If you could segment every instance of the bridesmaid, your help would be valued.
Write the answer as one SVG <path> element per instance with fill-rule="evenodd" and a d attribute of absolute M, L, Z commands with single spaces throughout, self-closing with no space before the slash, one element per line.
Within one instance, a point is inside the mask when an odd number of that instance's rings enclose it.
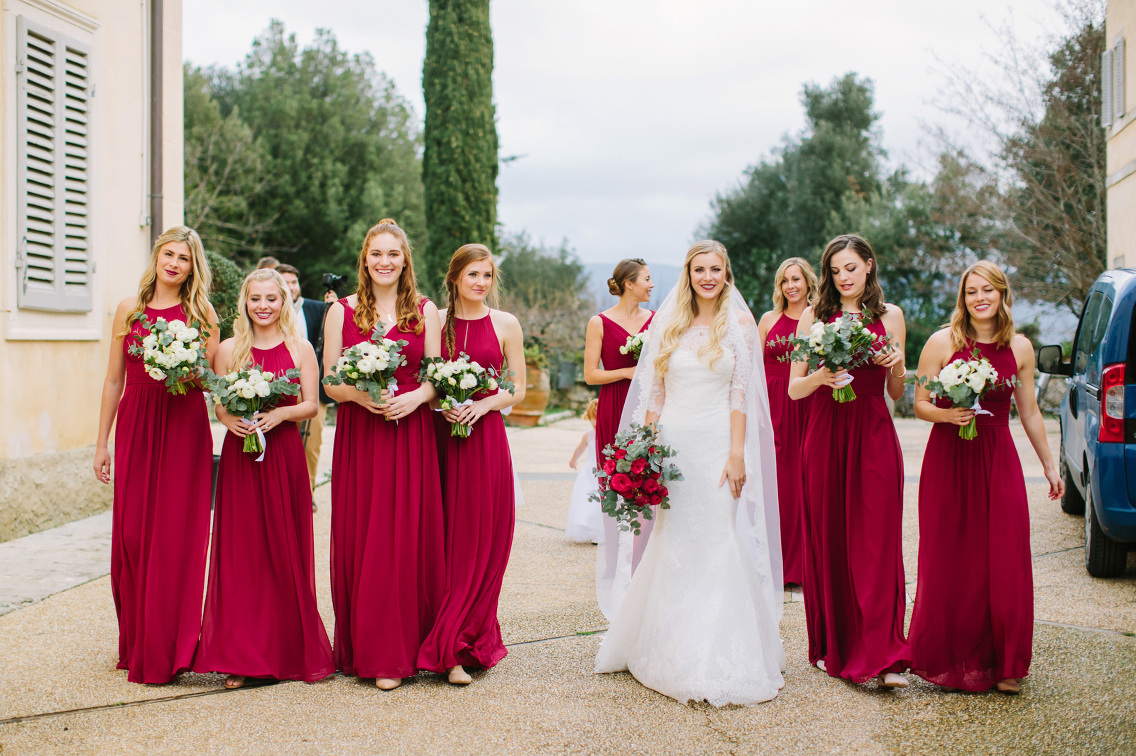
<path fill-rule="evenodd" d="M 990 391 L 981 401 L 982 408 L 993 414 L 977 416 L 978 437 L 972 440 L 960 439 L 957 428 L 976 416 L 969 408 L 951 407 L 948 401 L 933 402 L 926 387 L 916 388 L 915 413 L 919 418 L 934 423 L 925 452 L 919 491 L 920 548 L 917 591 L 910 631 L 912 671 L 930 682 L 947 688 L 974 691 L 995 689 L 1008 694 L 1019 693 L 1032 656 L 1033 592 L 1027 499 L 1021 463 L 1008 426 L 1012 393 L 1024 428 L 1050 483 L 1049 499 L 1059 499 L 1065 488 L 1053 461 L 1033 389 L 1034 353 L 1029 339 L 1015 332 L 1011 312 L 1012 296 L 1006 276 L 993 262 L 978 261 L 963 274 L 950 326 L 935 333 L 928 341 L 920 357 L 919 374 L 933 376 L 954 359 L 969 359 L 975 350 L 992 363 L 1001 381 L 1017 375 L 1019 383 L 1014 390 L 1004 384 Z"/>
<path fill-rule="evenodd" d="M 436 393 L 431 385 L 418 383 L 421 359 L 439 355 L 440 328 L 436 306 L 419 293 L 410 246 L 405 232 L 392 219 L 383 219 L 368 231 L 359 254 L 357 293 L 330 305 L 324 333 L 324 371 L 329 374 L 345 349 L 370 339 L 376 326 L 390 338 L 409 342 L 401 351 L 406 363 L 396 370 L 397 391 L 376 405 L 366 393 L 348 385 L 326 386 L 327 395 L 339 403 L 333 455 L 331 559 L 332 594 L 335 617 L 335 666 L 346 674 L 373 679 L 381 690 L 392 690 L 417 673 L 419 648 L 435 620 L 444 587 L 443 514 L 436 439 L 429 403 Z"/>
<path fill-rule="evenodd" d="M 193 389 L 182 395 L 171 395 L 163 383 L 148 376 L 141 358 L 126 351 L 146 336 L 139 318 L 196 321 L 208 332 L 205 351 L 211 362 L 218 345 L 217 317 L 207 298 L 212 278 L 200 238 L 194 230 L 180 225 L 168 230 L 156 240 L 136 298 L 122 300 L 114 317 L 109 366 L 103 389 L 94 469 L 98 480 L 110 484 L 112 463 L 107 441 L 117 414 L 115 434 L 111 581 L 119 627 L 119 669 L 128 669 L 128 680 L 140 683 L 164 683 L 191 666 L 200 628 L 206 556 L 208 546 L 212 471 L 212 441 L 204 393 Z"/>
<path fill-rule="evenodd" d="M 506 655 L 497 618 L 498 600 L 510 552 L 515 518 L 512 462 L 501 411 L 523 400 L 526 383 L 522 330 L 515 315 L 492 308 L 497 302 L 497 271 L 490 250 L 481 244 L 467 244 L 458 249 L 451 258 L 445 280 L 448 307 L 443 312 L 443 356 L 450 360 L 463 352 L 481 365 L 514 371 L 515 394 L 497 391 L 483 393 L 472 404 L 442 413 L 447 421 L 475 426 L 469 438 L 452 437 L 445 428 L 439 441 L 443 450 L 446 563 L 445 593 L 437 619 L 418 655 L 418 667 L 447 675 L 450 684 L 463 685 L 473 682 L 465 667 L 491 668 Z"/>
<path fill-rule="evenodd" d="M 814 304 L 817 297 L 817 277 L 808 262 L 796 256 L 782 261 L 775 275 L 774 309 L 765 313 L 757 324 L 762 347 L 776 451 L 781 540 L 785 584 L 803 584 L 805 551 L 800 450 L 812 397 L 797 400 L 790 399 L 787 392 L 790 364 L 782 359 L 790 350 L 787 344 L 777 342 L 796 333 L 798 323 L 806 307 Z"/>
<path fill-rule="evenodd" d="M 638 359 L 619 351 L 629 337 L 646 331 L 654 315 L 653 311 L 639 306 L 649 301 L 654 284 L 645 261 L 637 257 L 619 261 L 608 281 L 609 293 L 620 298 L 615 305 L 591 318 L 587 326 L 584 363 L 584 377 L 588 385 L 600 385 L 595 435 L 595 463 L 598 468 L 603 462 L 602 450 L 614 440 Z M 616 563 L 619 530 L 613 517 L 601 516 L 604 530 L 603 549 L 597 556 L 601 575 L 611 573 Z M 607 613 L 605 597 L 599 595 L 601 608 Z M 644 532 L 648 532 L 652 522 L 648 521 Z"/>
<path fill-rule="evenodd" d="M 227 427 L 218 473 L 208 583 L 200 643 L 193 671 L 227 673 L 225 688 L 242 688 L 247 676 L 313 682 L 333 674 L 331 645 L 318 610 L 315 590 L 312 498 L 298 422 L 316 416 L 319 372 L 312 344 L 298 335 L 290 295 L 283 277 L 273 269 L 259 269 L 248 275 L 241 286 L 233 337 L 219 345 L 215 371 L 221 375 L 254 366 L 279 377 L 292 368 L 300 368 L 300 397 L 282 396 L 273 408 L 253 416 L 254 425 L 246 425 L 220 405 L 215 406 L 216 418 Z M 264 436 L 264 459 L 242 450 L 244 437 L 259 430 Z"/>
<path fill-rule="evenodd" d="M 907 687 L 907 681 L 900 673 L 907 667 L 908 647 L 903 635 L 905 600 L 901 537 L 903 466 L 899 441 L 884 396 L 885 390 L 894 400 L 903 394 L 905 374 L 903 359 L 905 325 L 902 310 L 883 301 L 874 252 L 865 238 L 843 234 L 829 242 L 822 256 L 818 302 L 803 312 L 797 334 L 806 335 L 814 322 L 832 322 L 846 312 L 858 315 L 872 333 L 890 336 L 892 350 L 877 355 L 873 363 L 852 370 L 857 399 L 843 404 L 833 401 L 832 389 L 849 374 L 822 367 L 806 376 L 806 363 L 792 364 L 788 392 L 794 400 L 814 395 L 802 446 L 803 494 L 807 544 L 803 587 L 811 662 L 832 676 L 860 683 L 877 677 L 881 687 Z"/>

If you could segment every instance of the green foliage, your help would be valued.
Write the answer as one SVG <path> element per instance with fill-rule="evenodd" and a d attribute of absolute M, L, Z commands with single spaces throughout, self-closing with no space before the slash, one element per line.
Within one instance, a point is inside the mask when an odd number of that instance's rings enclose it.
<path fill-rule="evenodd" d="M 592 314 L 592 303 L 588 297 L 588 275 L 583 265 L 564 241 L 556 249 L 534 244 L 525 232 L 503 237 L 500 249 L 502 256 L 500 267 L 506 309 L 518 316 L 525 336 L 526 359 L 547 368 L 550 359 L 570 359 L 584 339 L 588 320 Z"/>
<path fill-rule="evenodd" d="M 220 338 L 223 340 L 231 337 L 233 321 L 238 314 L 239 293 L 245 275 L 230 259 L 211 249 L 207 249 L 205 254 L 212 274 L 212 287 L 209 298 L 216 312 L 220 329 Z"/>
<path fill-rule="evenodd" d="M 872 109 L 872 81 L 850 73 L 836 79 L 826 88 L 806 84 L 801 95 L 808 124 L 802 136 L 786 138 L 784 144 L 768 159 L 749 169 L 741 186 L 716 198 L 713 204 L 714 215 L 706 234 L 722 242 L 730 251 L 732 264 L 739 288 L 753 306 L 764 310 L 770 301 L 776 268 L 785 257 L 800 256 L 816 262 L 829 235 L 828 229 L 834 214 L 839 218 L 847 195 L 863 198 L 881 189 L 881 152 L 874 129 L 878 116 Z"/>
<path fill-rule="evenodd" d="M 429 235 L 423 281 L 438 282 L 452 253 L 465 243 L 482 243 L 495 249 L 498 155 L 498 145 L 492 87 L 493 47 L 488 0 L 430 0 L 426 55 L 423 70 L 423 88 L 426 107 L 424 131 L 423 179 L 425 186 L 425 209 Z"/>
<path fill-rule="evenodd" d="M 835 235 L 854 232 L 870 240 L 879 258 L 879 274 L 886 297 L 904 310 L 907 329 L 906 356 L 914 364 L 927 338 L 947 319 L 953 305 L 952 279 L 967 248 L 961 236 L 943 225 L 936 212 L 939 187 L 912 180 L 903 166 L 888 175 L 884 168 L 871 81 L 850 73 L 833 81 L 828 87 L 804 86 L 802 100 L 808 124 L 801 137 L 789 137 L 772 157 L 749 169 L 741 186 L 716 198 L 707 234 L 727 245 L 740 291 L 758 312 L 770 305 L 776 269 L 784 258 L 800 255 L 817 266 L 825 243 Z"/>
<path fill-rule="evenodd" d="M 303 47 L 275 20 L 255 42 L 244 62 L 235 68 L 186 69 L 187 221 L 204 225 L 204 241 L 248 268 L 259 255 L 272 254 L 300 268 L 303 286 L 311 293 L 320 290 L 318 282 L 325 271 L 352 275 L 366 230 L 384 216 L 393 217 L 418 246 L 426 241 L 420 157 L 421 141 L 413 112 L 368 54 L 351 54 L 341 49 L 331 33 L 320 29 L 311 45 Z"/>

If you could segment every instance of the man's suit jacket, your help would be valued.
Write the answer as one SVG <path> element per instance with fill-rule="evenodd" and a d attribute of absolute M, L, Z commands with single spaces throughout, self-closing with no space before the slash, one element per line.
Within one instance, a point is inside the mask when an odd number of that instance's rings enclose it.
<path fill-rule="evenodd" d="M 323 302 L 304 297 L 301 306 L 306 325 L 308 338 L 315 351 L 320 371 L 321 379 L 323 371 L 323 336 L 322 331 L 323 321 L 328 305 Z M 327 396 L 321 382 L 319 391 L 320 403 L 329 404 L 334 402 Z"/>

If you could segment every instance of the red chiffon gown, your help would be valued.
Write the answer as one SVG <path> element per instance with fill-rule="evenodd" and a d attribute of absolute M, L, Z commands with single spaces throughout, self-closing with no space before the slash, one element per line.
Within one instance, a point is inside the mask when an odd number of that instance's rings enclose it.
<path fill-rule="evenodd" d="M 801 457 L 801 446 L 812 401 L 811 396 L 796 401 L 788 396 L 790 363 L 782 360 L 792 351 L 790 345 L 776 341 L 795 334 L 798 321 L 782 314 L 768 333 L 763 353 L 776 455 L 781 544 L 785 584 L 793 583 L 802 584 L 804 580 L 805 544 Z"/>
<path fill-rule="evenodd" d="M 980 404 L 994 416 L 978 415 L 976 439 L 961 440 L 956 424 L 937 423 L 932 428 L 925 453 L 919 489 L 920 546 L 917 591 L 909 636 L 913 672 L 935 684 L 972 691 L 989 690 L 1001 679 L 1026 677 L 1032 656 L 1033 590 L 1027 499 L 1021 463 L 1008 426 L 1012 388 L 1002 385 L 988 392 Z M 1004 379 L 1016 374 L 1016 360 L 1011 348 L 979 343 L 954 354 L 951 359 L 969 359 L 975 345 Z M 951 406 L 941 399 L 938 406 Z"/>
<path fill-rule="evenodd" d="M 242 451 L 243 439 L 229 432 L 225 436 L 218 473 L 208 583 L 200 643 L 193 671 L 314 682 L 333 673 L 331 645 L 318 610 L 315 587 L 312 499 L 303 446 L 296 422 L 285 422 L 265 433 L 264 456 Z M 297 366 L 284 342 L 268 350 L 252 348 L 252 362 L 277 376 Z M 278 400 L 278 406 L 295 405 L 298 398 L 286 395 Z"/>
<path fill-rule="evenodd" d="M 898 437 L 884 397 L 887 369 L 871 363 L 851 371 L 856 399 L 846 403 L 834 402 L 832 388 L 822 386 L 814 393 L 802 450 L 804 508 L 807 543 L 803 589 L 811 664 L 823 659 L 829 675 L 859 683 L 889 672 L 901 672 L 907 667 L 908 646 L 903 636 L 905 601 L 901 538 L 903 465 Z M 878 319 L 867 324 L 868 330 L 881 336 L 886 332 Z"/>
<path fill-rule="evenodd" d="M 435 432 L 430 407 L 423 403 L 410 415 L 393 422 L 353 402 L 339 404 L 333 456 L 332 491 L 331 576 L 335 623 L 334 657 L 337 669 L 360 678 L 404 678 L 416 675 L 419 649 L 435 620 L 444 587 L 445 573 L 442 499 Z M 396 370 L 397 393 L 415 390 L 425 345 L 425 326 L 420 334 L 392 328 L 385 337 L 409 342 L 401 351 L 406 363 Z M 340 299 L 344 308 L 343 349 L 370 339 L 355 325 L 353 308 Z"/>
<path fill-rule="evenodd" d="M 446 565 L 445 594 L 436 621 L 418 655 L 419 668 L 442 673 L 457 665 L 489 669 L 506 656 L 497 615 L 499 598 L 511 548 L 515 521 L 514 484 L 511 455 L 501 413 L 493 410 L 475 423 L 469 438 L 450 437 L 448 428 L 440 431 L 439 442 L 443 450 L 443 496 L 445 513 Z M 456 352 L 464 352 L 481 365 L 501 368 L 505 361 L 490 315 L 476 320 L 455 319 Z M 451 358 L 443 343 L 443 356 Z"/>
<path fill-rule="evenodd" d="M 615 439 L 631 382 L 626 378 L 599 386 L 595 436 L 596 466 L 601 468 L 604 460 L 603 449 Z M 600 312 L 603 329 L 601 344 L 601 363 L 604 370 L 617 370 L 636 367 L 637 359 L 629 354 L 623 354 L 619 350 L 632 334 Z M 615 519 L 602 514 L 604 561 L 605 569 L 614 570 L 616 565 L 619 539 L 619 528 Z M 642 547 L 637 540 L 633 561 L 637 565 L 646 541 Z M 655 315 L 652 311 L 647 320 L 637 333 L 645 333 Z M 644 523 L 643 533 L 648 536 L 653 526 L 653 519 Z"/>
<path fill-rule="evenodd" d="M 125 388 L 116 416 L 111 581 L 119 628 L 119 669 L 127 669 L 130 682 L 164 683 L 191 666 L 201 625 L 201 608 L 209 534 L 212 469 L 212 442 L 204 393 L 189 386 L 186 395 L 170 395 L 163 382 L 148 376 L 141 358 L 126 351 L 147 334 L 137 322 L 124 342 Z M 146 308 L 147 319 L 187 320 L 181 305 L 162 309 Z"/>

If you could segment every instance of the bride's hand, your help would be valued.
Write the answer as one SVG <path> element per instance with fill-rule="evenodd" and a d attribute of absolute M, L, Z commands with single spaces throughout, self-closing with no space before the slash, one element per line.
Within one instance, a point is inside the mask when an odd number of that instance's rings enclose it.
<path fill-rule="evenodd" d="M 740 498 L 741 492 L 746 480 L 744 458 L 739 454 L 737 455 L 731 454 L 722 473 L 719 486 L 728 481 L 730 486 L 730 491 L 732 496 L 735 500 Z"/>

